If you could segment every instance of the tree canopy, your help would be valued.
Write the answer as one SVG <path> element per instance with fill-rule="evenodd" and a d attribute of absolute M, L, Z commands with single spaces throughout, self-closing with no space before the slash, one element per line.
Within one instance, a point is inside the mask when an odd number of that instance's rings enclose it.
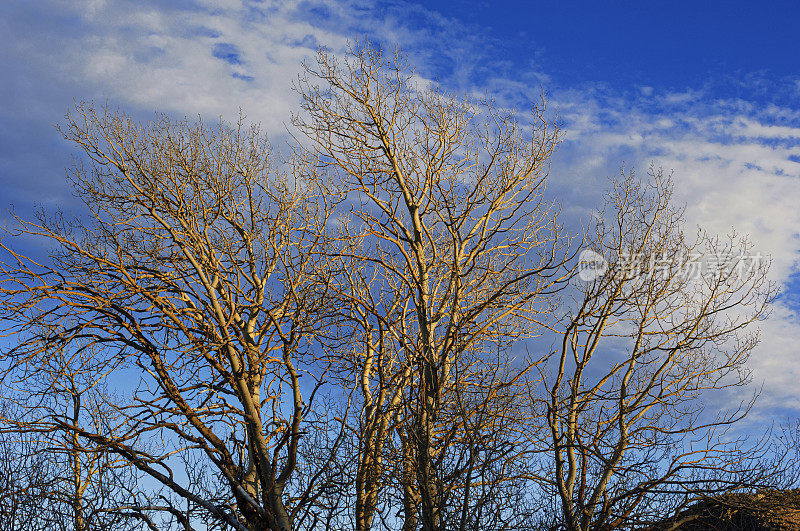
<path fill-rule="evenodd" d="M 322 49 L 297 83 L 301 106 L 292 119 L 294 137 L 286 156 L 274 153 L 261 130 L 241 118 L 235 124 L 176 121 L 164 115 L 145 125 L 112 108 L 79 103 L 59 129 L 83 155 L 67 176 L 85 211 L 76 217 L 39 211 L 33 219 L 16 218 L 1 243 L 0 312 L 7 341 L 3 379 L 3 452 L 17 453 L 7 462 L 70 478 L 60 488 L 48 490 L 37 476 L 5 488 L 2 515 L 11 526 L 32 526 L 23 498 L 58 500 L 57 524 L 78 531 L 113 528 L 270 530 L 321 529 L 530 529 L 551 526 L 573 530 L 629 528 L 655 521 L 657 513 L 676 512 L 704 493 L 775 483 L 744 440 L 722 434 L 748 411 L 750 404 L 709 412 L 702 402 L 705 393 L 746 384 L 745 361 L 758 340 L 752 325 L 764 316 L 775 289 L 766 279 L 768 263 L 747 264 L 751 247 L 745 238 L 686 237 L 669 177 L 654 169 L 646 183 L 627 173 L 612 181 L 603 210 L 585 235 L 563 228 L 558 202 L 546 193 L 551 158 L 560 140 L 559 125 L 548 116 L 544 98 L 523 115 L 489 100 L 462 96 L 420 81 L 402 54 L 356 44 L 341 59 Z M 580 278 L 578 251 L 591 248 L 607 267 L 590 279 Z M 725 257 L 713 274 L 687 275 L 687 263 Z M 13 245 L 22 238 L 42 241 L 48 255 L 24 255 Z M 527 339 L 555 337 L 553 350 L 537 351 Z"/>

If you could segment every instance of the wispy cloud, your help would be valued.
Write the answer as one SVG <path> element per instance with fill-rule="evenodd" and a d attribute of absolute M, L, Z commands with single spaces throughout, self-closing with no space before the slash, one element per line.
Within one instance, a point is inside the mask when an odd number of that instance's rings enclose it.
<path fill-rule="evenodd" d="M 7 40 L 0 55 L 5 80 L 0 85 L 4 105 L 0 112 L 0 173 L 6 196 L 21 203 L 34 200 L 64 204 L 71 200 L 61 175 L 70 155 L 51 127 L 75 99 L 108 100 L 148 119 L 153 109 L 180 115 L 235 118 L 240 108 L 274 135 L 281 135 L 297 99 L 291 88 L 301 64 L 320 45 L 341 51 L 349 40 L 365 37 L 386 45 L 401 45 L 424 77 L 439 79 L 451 89 L 491 94 L 504 103 L 524 108 L 545 86 L 566 128 L 565 142 L 556 156 L 552 183 L 568 210 L 588 216 L 606 185 L 606 176 L 617 172 L 622 162 L 643 172 L 651 161 L 675 172 L 676 192 L 687 206 L 687 221 L 724 234 L 732 227 L 751 235 L 759 251 L 774 257 L 773 278 L 786 285 L 797 271 L 800 246 L 800 111 L 796 111 L 800 90 L 794 80 L 771 81 L 757 75 L 725 81 L 736 85 L 737 97 L 719 98 L 713 86 L 701 86 L 678 92 L 665 92 L 650 86 L 632 87 L 624 94 L 603 86 L 560 87 L 533 61 L 521 66 L 502 59 L 498 44 L 486 35 L 410 2 L 351 0 L 344 1 L 254 2 L 240 1 L 146 2 L 94 0 L 74 3 L 48 2 L 30 8 L 22 4 L 0 7 L 0 29 Z M 800 325 L 792 297 L 784 297 L 764 326 L 763 344 L 753 360 L 756 381 L 765 381 L 765 403 L 789 406 L 800 412 L 800 394 L 796 390 Z M 764 99 L 765 90 L 776 96 Z"/>
<path fill-rule="evenodd" d="M 798 343 L 800 328 L 795 281 L 800 263 L 800 167 L 797 160 L 800 149 L 800 118 L 791 107 L 768 102 L 718 99 L 703 91 L 663 94 L 656 90 L 626 95 L 609 94 L 608 90 L 594 88 L 586 91 L 570 90 L 555 94 L 567 129 L 567 136 L 554 173 L 559 187 L 558 194 L 574 206 L 582 205 L 586 213 L 597 201 L 597 196 L 605 184 L 604 176 L 618 172 L 622 162 L 643 173 L 651 162 L 674 171 L 677 199 L 686 205 L 686 217 L 689 230 L 696 225 L 714 233 L 725 234 L 734 229 L 741 234 L 749 234 L 758 252 L 772 258 L 771 278 L 784 287 L 785 294 L 774 304 L 771 317 L 761 325 L 761 344 L 750 360 L 755 387 L 763 385 L 760 409 L 800 412 L 800 397 L 796 383 L 800 377 Z"/>

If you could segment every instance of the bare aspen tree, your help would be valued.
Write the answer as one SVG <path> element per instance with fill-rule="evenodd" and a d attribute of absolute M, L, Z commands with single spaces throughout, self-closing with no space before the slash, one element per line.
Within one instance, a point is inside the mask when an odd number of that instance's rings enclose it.
<path fill-rule="evenodd" d="M 673 206 L 671 180 L 658 171 L 644 184 L 628 173 L 615 181 L 586 244 L 595 252 L 577 265 L 545 187 L 560 132 L 541 101 L 525 116 L 484 99 L 455 95 L 417 77 L 403 55 L 356 43 L 339 59 L 322 49 L 297 82 L 302 110 L 292 119 L 297 134 L 290 158 L 276 158 L 258 127 L 158 119 L 142 126 L 121 113 L 80 103 L 59 130 L 82 154 L 67 178 L 86 209 L 75 218 L 39 211 L 29 220 L 16 216 L 0 242 L 0 335 L 4 340 L 1 458 L 9 477 L 0 478 L 0 522 L 23 528 L 62 526 L 78 531 L 100 528 L 194 529 L 252 531 L 403 529 L 409 531 L 532 529 L 548 524 L 583 531 L 644 526 L 708 493 L 762 483 L 764 475 L 729 428 L 750 410 L 751 401 L 715 414 L 703 400 L 707 393 L 739 390 L 747 380 L 745 361 L 759 339 L 752 330 L 775 293 L 746 238 L 686 237 L 681 211 Z M 530 338 L 556 333 L 556 352 L 528 352 Z M 36 513 L 32 499 L 58 500 L 58 514 Z M 539 507 L 555 501 L 560 516 L 552 522 Z M 62 477 L 57 489 L 46 486 L 52 473 Z M 32 466 L 42 473 L 25 480 L 20 475 Z M 575 295 L 566 315 L 560 297 Z"/>
<path fill-rule="evenodd" d="M 65 138 L 79 147 L 85 156 L 68 175 L 87 212 L 75 220 L 40 213 L 34 221 L 20 219 L 1 245 L 5 253 L 0 281 L 0 313 L 16 343 L 9 353 L 14 369 L 36 367 L 49 352 L 71 345 L 98 350 L 97 363 L 113 363 L 119 375 L 135 375 L 125 388 L 131 399 L 113 411 L 118 421 L 105 429 L 62 425 L 85 444 L 120 457 L 179 498 L 201 508 L 210 517 L 236 530 L 291 530 L 293 517 L 304 504 L 307 493 L 293 497 L 286 487 L 298 468 L 298 451 L 324 363 L 310 346 L 315 329 L 324 324 L 326 293 L 325 225 L 334 206 L 321 183 L 300 177 L 303 169 L 289 164 L 287 171 L 278 170 L 263 134 L 256 127 L 194 124 L 173 121 L 164 116 L 142 127 L 121 113 L 79 104 L 61 129 Z M 188 480 L 181 459 L 205 461 L 214 471 L 210 477 L 228 494 L 220 500 Z M 46 260 L 36 261 L 13 250 L 16 237 L 40 240 L 50 251 Z"/>
<path fill-rule="evenodd" d="M 48 478 L 53 467 L 40 450 L 34 438 L 29 438 L 22 434 L 14 432 L 0 434 L 0 528 L 10 531 L 43 531 L 51 527 L 50 514 L 42 515 L 43 502 L 47 500 Z M 9 406 L 4 404 L 3 416 L 9 415 Z"/>
<path fill-rule="evenodd" d="M 468 526 L 464 515 L 475 508 L 477 498 L 469 500 L 469 486 L 480 481 L 480 472 L 493 459 L 464 448 L 488 448 L 480 438 L 495 429 L 493 422 L 503 413 L 490 403 L 495 389 L 513 385 L 519 372 L 493 369 L 493 364 L 510 365 L 509 348 L 514 341 L 531 336 L 550 315 L 549 301 L 564 279 L 565 241 L 560 237 L 555 208 L 543 197 L 550 157 L 558 141 L 558 128 L 546 119 L 543 106 L 534 109 L 529 125 L 489 101 L 461 97 L 421 84 L 401 53 L 385 54 L 374 47 L 355 45 L 341 61 L 322 50 L 297 86 L 302 98 L 302 112 L 293 120 L 306 140 L 306 158 L 315 162 L 320 175 L 333 175 L 350 200 L 338 217 L 344 238 L 339 253 L 351 261 L 346 278 L 339 279 L 338 294 L 349 305 L 353 326 L 352 365 L 362 400 L 356 497 L 357 529 L 370 528 L 386 472 L 385 455 L 397 456 L 395 486 L 400 489 L 403 529 L 441 530 Z M 483 407 L 485 418 L 477 425 L 474 413 Z"/>
<path fill-rule="evenodd" d="M 37 524 L 27 523 L 29 529 L 61 529 L 75 531 L 88 531 L 96 529 L 140 529 L 145 526 L 151 529 L 164 522 L 159 513 L 183 518 L 183 512 L 162 501 L 154 503 L 150 500 L 159 496 L 157 491 L 147 492 L 137 485 L 141 475 L 125 459 L 80 437 L 79 432 L 105 433 L 120 420 L 114 409 L 123 405 L 121 398 L 113 400 L 106 390 L 105 379 L 116 368 L 97 359 L 95 349 L 69 349 L 51 352 L 39 358 L 35 367 L 17 367 L 5 374 L 2 396 L 8 413 L 0 415 L 0 428 L 23 461 L 26 453 L 35 452 L 35 465 L 27 465 L 26 472 L 39 479 L 40 487 L 34 492 L 27 493 L 27 503 L 39 508 L 35 514 Z"/>
<path fill-rule="evenodd" d="M 577 282 L 574 306 L 563 323 L 560 342 L 552 362 L 544 396 L 533 396 L 542 408 L 544 430 L 531 429 L 530 445 L 545 450 L 544 467 L 535 477 L 539 484 L 559 500 L 562 528 L 572 530 L 631 529 L 664 518 L 672 508 L 698 496 L 736 487 L 757 485 L 760 474 L 756 461 L 745 455 L 743 440 L 728 432 L 731 425 L 748 413 L 751 402 L 717 411 L 706 402 L 714 391 L 726 390 L 738 405 L 735 391 L 747 382 L 745 363 L 758 338 L 751 325 L 763 317 L 775 290 L 765 277 L 769 263 L 754 253 L 747 239 L 733 235 L 724 240 L 700 233 L 695 241 L 684 234 L 682 211 L 673 205 L 671 180 L 660 171 L 652 171 L 649 182 L 640 182 L 630 172 L 613 181 L 604 209 L 587 241 L 588 254 Z"/>

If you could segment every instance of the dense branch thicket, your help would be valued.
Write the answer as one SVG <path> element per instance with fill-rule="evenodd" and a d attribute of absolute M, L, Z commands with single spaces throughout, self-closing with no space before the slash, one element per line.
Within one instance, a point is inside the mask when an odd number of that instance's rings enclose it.
<path fill-rule="evenodd" d="M 544 380 L 545 392 L 531 397 L 544 421 L 529 439 L 546 457 L 533 479 L 559 499 L 566 529 L 579 530 L 640 527 L 676 511 L 693 499 L 732 489 L 758 486 L 778 470 L 762 470 L 759 460 L 764 448 L 736 436 L 729 428 L 751 408 L 753 401 L 735 401 L 735 407 L 710 410 L 703 399 L 724 397 L 719 392 L 743 387 L 749 382 L 745 362 L 759 339 L 749 325 L 763 317 L 775 290 L 766 278 L 769 262 L 753 252 L 747 239 L 732 235 L 723 240 L 703 233 L 691 241 L 683 232 L 682 211 L 672 205 L 672 180 L 660 171 L 652 171 L 649 182 L 640 182 L 630 172 L 613 181 L 604 209 L 587 242 L 595 257 L 603 257 L 598 269 L 578 284 L 572 306 L 559 327 L 560 343 Z"/>
<path fill-rule="evenodd" d="M 703 407 L 705 392 L 744 384 L 743 365 L 757 341 L 749 326 L 764 315 L 773 290 L 765 280 L 766 264 L 746 270 L 738 266 L 750 249 L 744 239 L 685 238 L 668 179 L 655 173 L 650 188 L 628 176 L 614 182 L 605 213 L 585 243 L 608 261 L 609 269 L 589 282 L 576 280 L 575 247 L 544 190 L 560 132 L 540 103 L 524 118 L 487 100 L 473 100 L 420 84 L 403 56 L 355 45 L 341 61 L 322 50 L 297 83 L 302 109 L 293 119 L 296 137 L 286 158 L 276 157 L 256 126 L 176 122 L 163 115 L 144 127 L 119 112 L 83 103 L 68 115 L 60 131 L 84 153 L 68 177 L 86 211 L 74 219 L 40 212 L 31 221 L 17 217 L 1 243 L 0 311 L 7 343 L 3 380 L 2 451 L 8 454 L 0 511 L 8 529 L 32 529 L 50 515 L 66 529 L 219 529 L 287 531 L 297 529 L 534 529 L 546 525 L 582 530 L 637 526 L 652 518 L 657 496 L 667 496 L 675 512 L 701 491 L 762 484 L 766 479 L 742 456 L 743 442 L 720 435 L 749 409 L 715 412 Z M 686 277 L 681 268 L 695 251 L 735 257 L 714 276 Z M 530 351 L 525 341 L 543 334 L 562 338 L 556 353 Z M 14 249 L 21 240 L 45 242 L 47 256 L 27 255 Z M 52 514 L 35 514 L 35 500 L 51 500 Z M 644 257 L 644 268 L 623 268 L 629 256 Z M 40 471 L 24 479 L 16 470 Z"/>
<path fill-rule="evenodd" d="M 341 63 L 323 51 L 299 83 L 303 110 L 293 122 L 308 141 L 304 156 L 315 161 L 318 174 L 327 176 L 349 197 L 349 207 L 341 216 L 337 252 L 347 263 L 335 285 L 346 314 L 342 316 L 351 341 L 341 349 L 345 381 L 359 382 L 358 467 L 355 473 L 355 528 L 370 529 L 376 510 L 387 511 L 392 504 L 401 505 L 405 529 L 474 528 L 501 513 L 493 505 L 507 502 L 498 490 L 503 483 L 514 433 L 509 424 L 524 367 L 510 366 L 510 346 L 538 332 L 553 316 L 552 296 L 567 277 L 565 245 L 554 209 L 543 197 L 550 157 L 558 139 L 558 129 L 544 118 L 544 107 L 534 108 L 532 124 L 526 127 L 512 114 L 486 101 L 472 102 L 435 89 L 419 90 L 402 55 L 384 56 L 378 50 L 358 49 Z M 387 450 L 399 459 L 383 458 Z"/>
<path fill-rule="evenodd" d="M 292 518 L 307 502 L 302 495 L 290 507 L 284 489 L 298 466 L 297 456 L 305 418 L 312 406 L 316 379 L 324 374 L 324 363 L 309 347 L 310 338 L 325 320 L 327 255 L 319 250 L 328 244 L 324 227 L 334 206 L 318 183 L 301 179 L 301 168 L 288 175 L 275 169 L 268 145 L 258 129 L 172 122 L 165 117 L 144 128 L 117 113 L 80 105 L 63 128 L 64 136 L 85 150 L 90 166 L 77 165 L 69 179 L 87 206 L 88 218 L 72 221 L 41 214 L 35 222 L 19 220 L 18 235 L 39 236 L 56 244 L 46 266 L 33 262 L 5 247 L 13 262 L 5 264 L 3 278 L 4 314 L 19 342 L 8 353 L 17 370 L 37 370 L 55 353 L 75 360 L 89 348 L 95 353 L 88 361 L 142 377 L 123 390 L 131 399 L 112 404 L 114 419 L 100 429 L 49 418 L 45 421 L 123 459 L 182 498 L 236 529 L 290 529 Z M 173 468 L 178 457 L 204 460 L 213 468 L 216 498 L 183 480 Z M 300 377 L 306 375 L 312 380 L 304 387 Z"/>

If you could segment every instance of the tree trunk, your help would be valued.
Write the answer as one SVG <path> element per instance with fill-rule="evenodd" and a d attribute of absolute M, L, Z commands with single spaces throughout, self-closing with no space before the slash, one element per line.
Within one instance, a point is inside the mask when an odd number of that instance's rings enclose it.
<path fill-rule="evenodd" d="M 403 531 L 417 531 L 419 525 L 418 518 L 418 513 L 420 502 L 420 497 L 416 485 L 416 471 L 414 449 L 408 435 L 403 435 L 400 430 L 403 457 L 402 462 L 402 472 L 403 514 L 404 518 Z"/>

